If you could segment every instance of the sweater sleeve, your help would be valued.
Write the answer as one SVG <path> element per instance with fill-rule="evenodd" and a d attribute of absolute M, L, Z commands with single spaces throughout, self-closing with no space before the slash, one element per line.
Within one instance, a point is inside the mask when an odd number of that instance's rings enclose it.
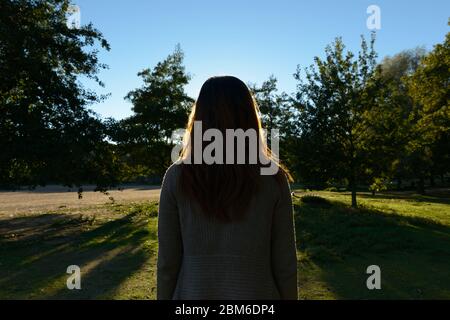
<path fill-rule="evenodd" d="M 281 187 L 281 193 L 275 208 L 272 225 L 272 235 L 271 244 L 272 252 L 271 257 L 273 274 L 281 299 L 294 300 L 298 300 L 297 281 L 297 262 L 293 213 L 292 202 L 289 185 L 286 178 L 283 177 L 283 181 Z"/>
<path fill-rule="evenodd" d="M 157 300 L 167 300 L 172 299 L 176 286 L 182 259 L 183 249 L 178 209 L 175 195 L 176 179 L 174 171 L 176 169 L 174 165 L 167 170 L 163 180 L 159 204 L 158 223 L 158 250 L 157 273 Z"/>

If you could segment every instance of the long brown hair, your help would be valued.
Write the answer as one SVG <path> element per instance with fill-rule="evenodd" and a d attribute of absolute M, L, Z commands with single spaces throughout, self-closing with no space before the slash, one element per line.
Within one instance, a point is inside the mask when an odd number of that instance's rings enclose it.
<path fill-rule="evenodd" d="M 286 170 L 280 167 L 264 140 L 258 106 L 246 84 L 236 77 L 230 76 L 221 76 L 208 79 L 203 85 L 197 100 L 192 109 L 185 136 L 185 144 L 181 154 L 181 159 L 185 160 L 193 155 L 195 143 L 191 143 L 194 139 L 194 122 L 201 121 L 203 134 L 207 129 L 218 129 L 225 138 L 226 129 L 241 129 L 245 130 L 252 129 L 258 133 L 258 151 L 281 168 L 274 177 L 280 182 L 283 174 L 289 176 Z M 227 222 L 237 220 L 243 217 L 252 196 L 257 190 L 257 181 L 262 164 L 259 158 L 256 164 L 247 163 L 247 157 L 245 164 L 224 164 L 191 164 L 182 161 L 181 178 L 181 189 L 184 194 L 198 202 L 206 215 L 215 217 L 222 221 Z M 202 140 L 202 152 L 207 144 Z"/>

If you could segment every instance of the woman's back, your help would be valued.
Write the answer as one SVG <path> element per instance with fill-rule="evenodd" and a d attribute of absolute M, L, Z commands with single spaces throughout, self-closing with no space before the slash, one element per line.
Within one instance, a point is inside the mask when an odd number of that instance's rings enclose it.
<path fill-rule="evenodd" d="M 159 239 L 157 293 L 158 299 L 297 299 L 296 268 L 296 253 L 292 204 L 285 171 L 281 167 L 266 144 L 258 107 L 248 87 L 240 79 L 230 76 L 209 78 L 203 85 L 191 112 L 180 157 L 167 171 L 163 182 L 160 199 L 158 235 Z"/>
<path fill-rule="evenodd" d="M 182 164 L 174 164 L 168 170 L 165 176 L 161 192 L 158 233 L 159 239 L 158 272 L 158 299 L 297 299 L 297 276 L 295 238 L 291 198 L 288 184 L 286 178 L 278 179 L 274 176 L 260 176 L 254 181 L 257 190 L 250 198 L 245 214 L 240 220 L 229 223 L 219 221 L 212 215 L 205 214 L 197 203 L 180 190 L 180 175 Z"/>

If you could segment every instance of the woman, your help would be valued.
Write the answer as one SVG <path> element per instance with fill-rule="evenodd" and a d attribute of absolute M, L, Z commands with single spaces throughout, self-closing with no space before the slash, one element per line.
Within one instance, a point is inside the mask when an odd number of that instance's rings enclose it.
<path fill-rule="evenodd" d="M 167 170 L 162 186 L 159 209 L 158 232 L 159 242 L 157 280 L 157 299 L 297 299 L 297 273 L 295 237 L 291 197 L 286 172 L 278 166 L 262 138 L 262 131 L 258 108 L 247 86 L 239 79 L 229 76 L 209 78 L 203 85 L 190 117 L 184 147 L 180 159 Z M 231 153 L 231 161 L 218 161 L 212 164 L 198 163 L 192 160 L 192 155 L 202 155 L 209 142 L 194 143 L 197 134 L 202 136 L 209 129 L 219 130 L 225 138 L 227 129 L 258 131 L 258 154 L 264 156 L 255 163 L 250 162 L 250 150 L 255 144 L 246 144 L 245 163 L 238 163 L 239 149 L 235 146 Z M 275 175 L 261 175 L 261 169 L 267 165 L 267 159 L 280 168 Z M 194 124 L 201 123 L 201 131 L 194 130 Z M 230 160 L 230 149 L 222 149 Z"/>

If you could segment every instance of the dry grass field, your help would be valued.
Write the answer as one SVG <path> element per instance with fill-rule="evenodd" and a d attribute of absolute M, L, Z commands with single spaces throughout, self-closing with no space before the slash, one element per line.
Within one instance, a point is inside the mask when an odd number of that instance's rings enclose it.
<path fill-rule="evenodd" d="M 113 197 L 115 202 L 146 201 L 158 200 L 159 196 L 159 187 L 139 185 L 135 186 L 124 187 L 122 191 L 116 190 L 109 191 L 109 196 L 99 192 L 94 192 L 92 186 L 84 187 L 82 199 L 78 198 L 77 188 L 71 189 L 66 187 L 58 186 L 37 187 L 35 190 L 29 190 L 0 192 L 0 218 L 5 215 L 11 217 L 18 215 L 41 213 L 61 209 L 79 210 L 90 206 L 101 205 L 112 202 L 110 197 Z"/>

